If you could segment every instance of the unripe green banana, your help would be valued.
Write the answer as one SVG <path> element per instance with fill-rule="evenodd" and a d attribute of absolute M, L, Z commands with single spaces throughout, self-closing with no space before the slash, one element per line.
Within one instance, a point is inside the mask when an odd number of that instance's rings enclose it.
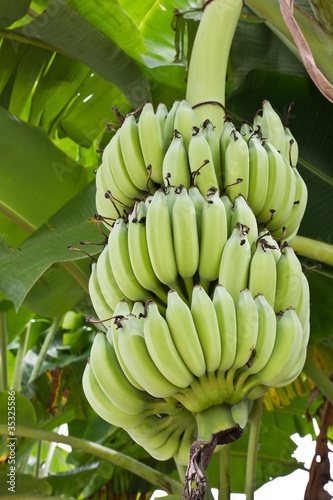
<path fill-rule="evenodd" d="M 285 148 L 285 139 L 284 128 L 280 118 L 274 110 L 268 100 L 264 100 L 262 104 L 263 104 L 263 112 L 260 126 L 264 141 L 266 138 L 274 147 L 278 151 L 282 154 L 284 154 Z"/>
<path fill-rule="evenodd" d="M 271 251 L 276 263 L 280 258 L 281 254 L 279 245 L 275 239 L 268 230 L 264 227 L 259 233 L 258 240 L 258 245 L 261 240 L 264 240 L 265 246 L 266 249 Z M 253 246 L 252 249 L 253 255 L 256 249 L 256 246 Z"/>
<path fill-rule="evenodd" d="M 262 116 L 257 113 L 254 117 L 253 122 L 253 126 L 254 132 L 259 132 L 261 130 L 261 126 Z"/>
<path fill-rule="evenodd" d="M 293 250 L 290 246 L 286 245 L 281 249 L 281 256 L 276 266 L 277 274 L 276 292 L 274 308 L 275 312 L 283 311 L 288 307 L 296 307 L 300 295 L 302 284 L 302 268 L 300 263 Z"/>
<path fill-rule="evenodd" d="M 148 163 L 146 166 L 140 143 L 138 124 L 136 122 L 134 115 L 127 115 L 120 130 L 120 137 L 121 149 L 127 170 L 132 181 L 140 190 L 147 191 L 148 173 L 147 169 Z M 152 188 L 153 186 L 152 182 L 150 182 L 148 187 Z"/>
<path fill-rule="evenodd" d="M 151 358 L 162 375 L 173 384 L 181 388 L 189 386 L 194 381 L 194 375 L 188 370 L 176 348 L 167 322 L 159 312 L 156 304 L 151 301 L 146 303 L 146 317 L 144 320 L 144 335 L 148 351 Z"/>
<path fill-rule="evenodd" d="M 198 432 L 197 441 L 202 442 L 207 442 L 211 441 L 212 435 L 221 431 L 233 428 L 236 424 L 232 417 L 231 410 L 231 405 L 224 403 L 218 405 L 214 405 L 202 411 L 195 414 L 195 417 L 197 422 Z"/>
<path fill-rule="evenodd" d="M 224 193 L 221 197 L 221 201 L 222 201 L 225 207 L 227 220 L 227 229 L 228 227 L 227 234 L 227 238 L 229 238 L 231 234 L 233 228 L 231 226 L 231 220 L 233 208 L 233 204 L 228 196 Z"/>
<path fill-rule="evenodd" d="M 151 296 L 148 291 L 141 286 L 136 277 L 133 271 L 129 254 L 128 239 L 128 231 L 125 223 L 122 218 L 117 219 L 109 236 L 108 247 L 111 265 L 116 282 L 123 293 L 131 300 L 140 300 L 144 301 L 149 300 Z"/>
<path fill-rule="evenodd" d="M 96 269 L 97 273 L 97 278 L 103 295 L 107 303 L 113 311 L 115 309 L 119 301 L 123 299 L 129 300 L 120 289 L 115 279 L 113 271 L 111 265 L 109 253 L 108 249 L 108 245 L 106 245 L 101 253 L 98 258 L 97 263 Z"/>
<path fill-rule="evenodd" d="M 159 103 L 156 110 L 156 117 L 162 134 L 163 140 L 163 145 L 164 143 L 164 131 L 165 127 L 166 119 L 168 115 L 168 111 L 166 105 L 163 103 Z M 164 144 L 164 148 L 165 150 L 167 149 Z"/>
<path fill-rule="evenodd" d="M 247 398 L 244 398 L 241 402 L 231 407 L 231 414 L 234 421 L 243 429 L 244 429 L 247 423 L 251 406 L 252 406 L 250 402 Z"/>
<path fill-rule="evenodd" d="M 109 327 L 111 323 L 110 319 L 113 314 L 113 310 L 106 301 L 100 287 L 97 275 L 97 265 L 94 261 L 91 266 L 91 274 L 89 279 L 88 288 L 89 293 L 92 304 L 94 308 L 99 319 L 103 320 L 103 324 L 107 327 Z"/>
<path fill-rule="evenodd" d="M 194 427 L 188 427 L 183 434 L 180 439 L 180 443 L 179 448 L 174 458 L 175 462 L 179 465 L 187 466 L 189 462 L 191 446 L 195 439 L 194 437 L 194 433 L 196 426 Z"/>
<path fill-rule="evenodd" d="M 206 120 L 203 125 L 203 129 L 202 130 L 203 134 L 207 141 L 209 145 L 211 150 L 214 167 L 219 189 L 222 190 L 222 176 L 221 159 L 220 142 L 219 137 L 216 132 L 215 128 L 209 120 Z"/>
<path fill-rule="evenodd" d="M 300 295 L 298 301 L 296 305 L 296 312 L 304 330 L 309 319 L 310 292 L 309 288 L 309 284 L 304 272 L 302 273 L 301 282 L 302 280 Z"/>
<path fill-rule="evenodd" d="M 154 449 L 147 449 L 150 455 L 157 460 L 164 461 L 168 460 L 174 457 L 177 453 L 179 448 L 180 438 L 184 430 L 181 428 L 177 428 L 170 434 L 168 439 L 163 445 L 158 448 Z"/>
<path fill-rule="evenodd" d="M 252 135 L 248 142 L 249 154 L 249 182 L 248 201 L 253 210 L 254 214 L 259 214 L 263 208 L 267 193 L 268 187 L 269 166 L 268 161 L 268 156 L 266 151 L 262 144 L 261 140 L 255 135 Z"/>
<path fill-rule="evenodd" d="M 134 301 L 133 307 L 131 313 L 132 314 L 137 318 L 140 323 L 142 328 L 143 328 L 144 324 L 145 306 L 145 304 L 144 303 L 140 301 L 136 301 L 135 303 Z"/>
<path fill-rule="evenodd" d="M 161 184 L 163 184 L 163 179 L 162 168 L 164 155 L 165 151 L 162 133 L 158 120 L 154 112 L 153 105 L 148 102 L 143 107 L 138 122 L 139 136 L 141 148 L 146 167 L 151 164 L 151 177 L 154 182 Z"/>
<path fill-rule="evenodd" d="M 248 228 L 247 237 L 251 248 L 258 238 L 258 227 L 256 219 L 254 214 L 251 208 L 248 203 L 242 195 L 238 195 L 235 199 L 231 217 L 231 225 L 230 229 L 233 230 L 235 226 L 239 223 Z"/>
<path fill-rule="evenodd" d="M 174 124 L 175 116 L 179 106 L 180 106 L 180 101 L 176 100 L 173 104 L 166 118 L 164 128 L 163 134 L 163 138 L 166 150 L 168 149 L 174 136 L 174 132 L 175 128 Z"/>
<path fill-rule="evenodd" d="M 267 223 L 267 227 L 271 232 L 285 226 L 286 223 L 291 213 L 294 203 L 296 191 L 296 178 L 294 174 L 293 169 L 289 164 L 284 157 L 282 157 L 286 172 L 286 176 L 285 191 L 282 203 L 277 213 L 275 213 L 272 219 Z"/>
<path fill-rule="evenodd" d="M 146 230 L 148 249 L 151 263 L 156 276 L 163 283 L 172 289 L 176 289 L 179 293 L 183 295 L 178 284 L 178 274 L 173 244 L 171 219 L 168 206 L 166 200 L 166 196 L 163 191 L 159 190 L 155 194 L 147 212 L 146 221 Z"/>
<path fill-rule="evenodd" d="M 224 189 L 226 185 L 225 180 L 225 158 L 226 150 L 228 146 L 230 141 L 231 135 L 235 129 L 235 127 L 230 117 L 225 117 L 225 119 L 222 131 L 220 138 L 220 153 L 222 169 L 222 178 Z"/>
<path fill-rule="evenodd" d="M 247 199 L 249 186 L 249 153 L 247 144 L 239 132 L 236 131 L 232 131 L 229 143 L 225 153 L 224 188 L 231 201 L 234 202 L 236 197 L 241 194 Z M 237 183 L 237 179 L 242 179 L 242 182 Z"/>
<path fill-rule="evenodd" d="M 145 341 L 143 330 L 138 320 L 133 315 L 128 315 L 125 320 L 121 322 L 121 331 L 118 340 L 120 354 L 130 373 L 145 390 L 154 397 L 161 398 L 165 398 L 170 396 L 175 393 L 178 389 L 175 385 L 171 384 L 161 373 L 155 365 L 149 354 Z"/>
<path fill-rule="evenodd" d="M 265 240 L 261 239 L 258 243 L 256 250 L 251 260 L 249 272 L 249 278 L 248 287 L 253 297 L 255 297 L 258 293 L 263 294 L 272 308 L 274 307 L 276 288 L 277 273 L 276 272 L 276 263 L 272 253 L 269 249 L 265 247 Z"/>
<path fill-rule="evenodd" d="M 192 177 L 194 176 L 194 183 L 199 189 L 202 195 L 205 195 L 206 191 L 212 187 L 215 187 L 219 192 L 219 187 L 215 171 L 212 153 L 209 145 L 202 132 L 199 128 L 195 127 L 188 147 L 188 155 L 190 168 Z"/>
<path fill-rule="evenodd" d="M 287 127 L 284 128 L 285 138 L 285 147 L 284 156 L 288 162 L 292 167 L 296 167 L 298 160 L 299 150 L 297 142 L 291 133 L 290 129 Z"/>
<path fill-rule="evenodd" d="M 198 269 L 199 261 L 199 243 L 196 218 L 195 207 L 185 188 L 182 188 L 177 196 L 172 211 L 172 220 L 173 242 L 178 273 L 184 280 L 189 300 L 191 300 L 193 285 L 193 277 Z"/>
<path fill-rule="evenodd" d="M 176 291 L 170 290 L 168 294 L 168 301 L 166 313 L 166 319 L 175 345 L 180 355 L 188 369 L 197 377 L 200 377 L 204 375 L 206 371 L 206 365 L 203 351 L 190 309 L 187 305 L 180 297 Z"/>
<path fill-rule="evenodd" d="M 236 315 L 234 302 L 231 296 L 222 285 L 217 285 L 214 292 L 213 299 L 213 303 L 215 310 L 219 328 L 221 347 L 221 360 L 217 370 L 221 372 L 227 371 L 232 365 L 235 359 L 237 344 L 237 336 Z"/>
<path fill-rule="evenodd" d="M 134 210 L 129 216 L 128 227 L 128 248 L 131 265 L 136 278 L 142 287 L 153 292 L 158 297 L 166 304 L 167 300 L 167 295 L 164 287 L 155 275 L 150 259 L 147 242 L 146 225 L 147 208 L 144 201 L 136 202 Z"/>
<path fill-rule="evenodd" d="M 240 133 L 245 141 L 248 143 L 250 138 L 253 134 L 253 129 L 252 125 L 248 122 L 247 121 L 243 121 L 240 128 Z"/>
<path fill-rule="evenodd" d="M 273 309 L 262 294 L 258 294 L 254 299 L 258 312 L 258 335 L 255 348 L 255 355 L 250 366 L 241 371 L 235 382 L 235 389 L 240 390 L 248 376 L 261 371 L 268 361 L 272 353 L 274 347 L 276 335 L 276 317 Z"/>
<path fill-rule="evenodd" d="M 258 333 L 258 311 L 254 300 L 249 290 L 244 288 L 240 293 L 239 298 L 236 304 L 237 343 L 236 353 L 234 361 L 227 374 L 227 378 L 230 382 L 233 376 L 233 375 L 237 369 L 245 367 L 252 357 L 256 345 Z"/>
<path fill-rule="evenodd" d="M 237 303 L 241 289 L 246 288 L 248 281 L 248 275 L 251 257 L 251 249 L 248 241 L 247 234 L 243 232 L 243 227 L 239 224 L 234 229 L 230 237 L 227 241 L 223 250 L 219 273 L 219 283 L 223 285 L 232 297 L 235 304 Z"/>
<path fill-rule="evenodd" d="M 111 402 L 111 401 L 105 394 L 99 385 L 94 374 L 90 363 L 87 363 L 83 374 L 82 383 L 84 393 L 90 405 L 99 416 L 112 425 L 129 428 L 138 426 L 148 417 L 153 413 L 152 409 L 147 409 L 140 413 L 135 415 L 129 414 L 121 410 Z"/>
<path fill-rule="evenodd" d="M 205 360 L 207 372 L 215 372 L 218 367 L 219 367 L 221 359 L 221 345 L 219 327 L 217 317 L 213 303 L 208 295 L 200 285 L 196 285 L 193 290 L 191 305 L 191 311 L 195 326 L 201 345 Z"/>
<path fill-rule="evenodd" d="M 123 157 L 120 140 L 121 130 L 114 135 L 105 151 L 104 151 L 102 159 L 102 164 L 101 168 L 103 169 L 104 175 L 108 188 L 117 199 L 120 193 L 115 191 L 115 184 L 118 188 L 118 192 L 120 190 L 126 198 L 124 198 L 120 197 L 119 200 L 125 203 L 127 198 L 130 199 L 136 197 L 142 197 L 145 193 L 138 189 L 132 181 L 127 170 Z"/>
<path fill-rule="evenodd" d="M 127 430 L 128 434 L 131 436 L 134 441 L 148 451 L 149 453 L 154 450 L 157 450 L 163 446 L 177 427 L 170 424 L 164 428 L 160 430 L 155 431 L 154 435 L 150 436 L 146 436 L 140 432 L 140 425 L 136 428 L 131 428 Z"/>
<path fill-rule="evenodd" d="M 190 170 L 187 153 L 181 134 L 176 131 L 170 145 L 165 154 L 163 161 L 163 177 L 164 185 L 167 186 L 170 184 L 174 186 L 184 185 L 187 190 L 190 186 Z"/>
<path fill-rule="evenodd" d="M 187 100 L 182 100 L 179 105 L 176 112 L 174 122 L 174 128 L 182 135 L 184 142 L 186 150 L 188 150 L 192 135 L 192 127 L 198 127 L 199 125 L 197 117 L 190 104 Z"/>
<path fill-rule="evenodd" d="M 196 186 L 191 186 L 188 191 L 188 194 L 192 201 L 195 207 L 196 216 L 197 224 L 197 228 L 199 241 L 201 241 L 201 229 L 202 215 L 202 211 L 205 205 L 205 199 L 201 194 L 199 190 Z"/>
<path fill-rule="evenodd" d="M 139 413 L 145 410 L 149 401 L 146 393 L 137 389 L 129 382 L 121 368 L 116 355 L 113 345 L 108 342 L 105 335 L 100 332 L 95 336 L 90 355 L 90 363 L 94 374 L 98 383 L 108 398 L 119 408 L 127 413 L 134 415 Z"/>
<path fill-rule="evenodd" d="M 257 220 L 262 223 L 266 223 L 271 219 L 272 215 L 271 209 L 278 213 L 284 198 L 286 187 L 286 170 L 282 156 L 271 143 L 265 141 L 264 147 L 268 155 L 269 168 L 268 181 L 268 186 L 266 198 L 262 210 L 257 216 Z"/>
<path fill-rule="evenodd" d="M 201 228 L 200 253 L 199 260 L 199 273 L 201 285 L 208 291 L 210 282 L 218 279 L 222 253 L 227 241 L 227 219 L 225 207 L 216 190 L 210 197 L 207 196 L 205 204 L 202 211 Z"/>
<path fill-rule="evenodd" d="M 102 177 L 102 171 L 100 166 L 96 173 L 96 196 L 95 201 L 98 214 L 115 220 L 118 216 L 118 212 L 113 203 L 109 199 L 105 198 L 105 194 L 107 190 L 104 179 Z M 110 226 L 104 223 L 106 227 L 110 230 Z M 120 204 L 116 204 L 117 207 Z"/>

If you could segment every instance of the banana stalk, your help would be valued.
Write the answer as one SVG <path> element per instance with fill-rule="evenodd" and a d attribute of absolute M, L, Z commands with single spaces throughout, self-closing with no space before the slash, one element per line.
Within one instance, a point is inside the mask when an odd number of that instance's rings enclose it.
<path fill-rule="evenodd" d="M 231 44 L 243 4 L 242 0 L 207 0 L 203 7 L 203 15 L 198 29 L 193 47 L 189 68 L 186 98 L 195 110 L 201 124 L 208 118 L 216 128 L 217 136 L 221 134 L 223 125 L 225 98 L 225 89 L 226 73 L 229 54 Z"/>

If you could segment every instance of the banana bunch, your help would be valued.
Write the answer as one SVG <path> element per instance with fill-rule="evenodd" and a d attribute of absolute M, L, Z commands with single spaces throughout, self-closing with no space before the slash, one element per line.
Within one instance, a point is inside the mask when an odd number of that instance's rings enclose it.
<path fill-rule="evenodd" d="M 103 152 L 102 163 L 96 174 L 96 208 L 110 230 L 108 219 L 115 220 L 134 205 L 136 199 L 143 199 L 160 188 L 183 185 L 188 191 L 194 185 L 204 197 L 207 190 L 214 187 L 218 194 L 226 193 L 232 202 L 240 195 L 247 199 L 261 228 L 265 225 L 277 239 L 283 235 L 289 238 L 296 234 L 305 211 L 307 200 L 307 188 L 296 167 L 298 159 L 298 146 L 289 129 L 284 127 L 279 117 L 268 101 L 263 101 L 262 116 L 256 115 L 252 125 L 245 121 L 237 131 L 230 118 L 226 117 L 220 137 L 209 119 L 200 124 L 197 116 L 187 100 L 176 101 L 169 112 L 164 104 L 160 104 L 155 113 L 151 103 L 144 103 L 137 120 L 133 112 L 125 117 L 121 126 Z"/>

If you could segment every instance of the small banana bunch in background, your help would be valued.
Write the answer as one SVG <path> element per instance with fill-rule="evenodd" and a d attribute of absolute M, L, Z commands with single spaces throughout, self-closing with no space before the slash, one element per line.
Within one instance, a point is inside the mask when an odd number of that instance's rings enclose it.
<path fill-rule="evenodd" d="M 164 104 L 159 104 L 155 114 L 152 103 L 145 103 L 138 119 L 132 113 L 125 117 L 121 127 L 104 150 L 101 167 L 97 170 L 96 181 L 97 190 L 96 203 L 98 213 L 113 220 L 123 213 L 124 207 L 133 207 L 133 198 L 142 198 L 162 187 L 183 185 L 187 190 L 193 185 L 197 186 L 202 195 L 212 186 L 216 187 L 219 193 L 228 195 L 232 203 L 240 193 L 247 199 L 260 226 L 266 226 L 277 239 L 283 234 L 289 239 L 296 234 L 305 211 L 307 200 L 307 188 L 296 167 L 298 158 L 298 146 L 289 129 L 284 127 L 279 117 L 267 100 L 263 102 L 262 116 L 256 115 L 252 124 L 244 122 L 238 131 L 230 118 L 226 118 L 220 137 L 209 119 L 200 125 L 197 116 L 187 100 L 176 101 L 169 112 Z"/>

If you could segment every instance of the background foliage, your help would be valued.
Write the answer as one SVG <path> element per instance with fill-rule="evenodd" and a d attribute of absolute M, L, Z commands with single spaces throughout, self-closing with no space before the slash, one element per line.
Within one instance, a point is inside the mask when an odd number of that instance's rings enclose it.
<path fill-rule="evenodd" d="M 149 465 L 175 479 L 179 479 L 173 462 L 158 463 L 130 439 L 126 432 L 105 423 L 90 408 L 82 392 L 81 377 L 95 331 L 94 327 L 85 323 L 85 316 L 94 313 L 87 292 L 90 259 L 83 254 L 68 249 L 67 245 L 79 246 L 80 241 L 96 242 L 103 239 L 92 220 L 95 213 L 94 171 L 100 163 L 101 151 L 112 136 L 105 123 L 118 123 L 112 105 L 124 115 L 146 101 L 163 102 L 170 108 L 173 100 L 185 98 L 187 60 L 200 15 L 196 1 L 181 0 L 157 2 L 150 0 L 85 0 L 5 0 L 0 3 L 0 147 L 1 152 L 0 215 L 0 286 L 1 384 L 0 424 L 7 425 L 6 390 L 10 386 L 21 391 L 16 400 L 17 424 L 36 428 L 34 439 L 21 436 L 17 442 L 16 463 L 18 467 L 16 495 L 87 498 L 99 492 L 130 493 L 153 491 L 153 485 L 129 471 L 89 452 L 76 449 L 68 452 L 45 440 L 38 444 L 38 431 L 56 431 L 67 422 L 70 436 L 106 446 Z M 231 49 L 227 85 L 227 111 L 239 124 L 244 120 L 251 120 L 265 98 L 269 100 L 296 137 L 300 148 L 299 169 L 309 188 L 309 202 L 299 235 L 333 244 L 332 221 L 333 170 L 331 158 L 332 106 L 320 93 L 307 74 L 278 10 L 278 0 L 249 0 L 245 5 Z M 297 384 L 284 392 L 270 394 L 266 399 L 261 429 L 257 487 L 274 477 L 305 467 L 291 456 L 296 447 L 289 435 L 313 433 L 313 426 L 305 417 L 306 403 L 314 385 L 304 374 Z M 326 264 L 322 269 L 307 272 L 311 288 L 311 332 L 309 360 L 317 375 L 316 384 L 324 377 L 322 392 L 332 399 L 332 386 L 327 377 L 332 371 L 333 309 L 331 305 L 333 269 Z M 320 11 L 307 0 L 299 0 L 296 7 L 298 20 L 314 53 L 318 66 L 331 81 L 333 43 L 328 21 L 331 7 Z M 243 492 L 247 445 L 246 431 L 243 438 L 232 445 L 232 491 Z M 5 493 L 8 449 L 2 435 L 0 481 Z M 178 29 L 185 29 L 185 46 L 181 45 L 181 31 L 174 33 L 173 7 L 187 12 L 178 18 Z M 323 393 L 311 398 L 310 413 L 319 417 Z M 218 465 L 216 457 L 209 471 L 210 484 L 217 487 Z M 303 263 L 309 267 L 324 259 L 319 251 L 317 261 L 302 258 Z M 95 254 L 99 247 L 90 246 L 88 252 Z M 310 21 L 317 16 L 321 23 Z"/>

